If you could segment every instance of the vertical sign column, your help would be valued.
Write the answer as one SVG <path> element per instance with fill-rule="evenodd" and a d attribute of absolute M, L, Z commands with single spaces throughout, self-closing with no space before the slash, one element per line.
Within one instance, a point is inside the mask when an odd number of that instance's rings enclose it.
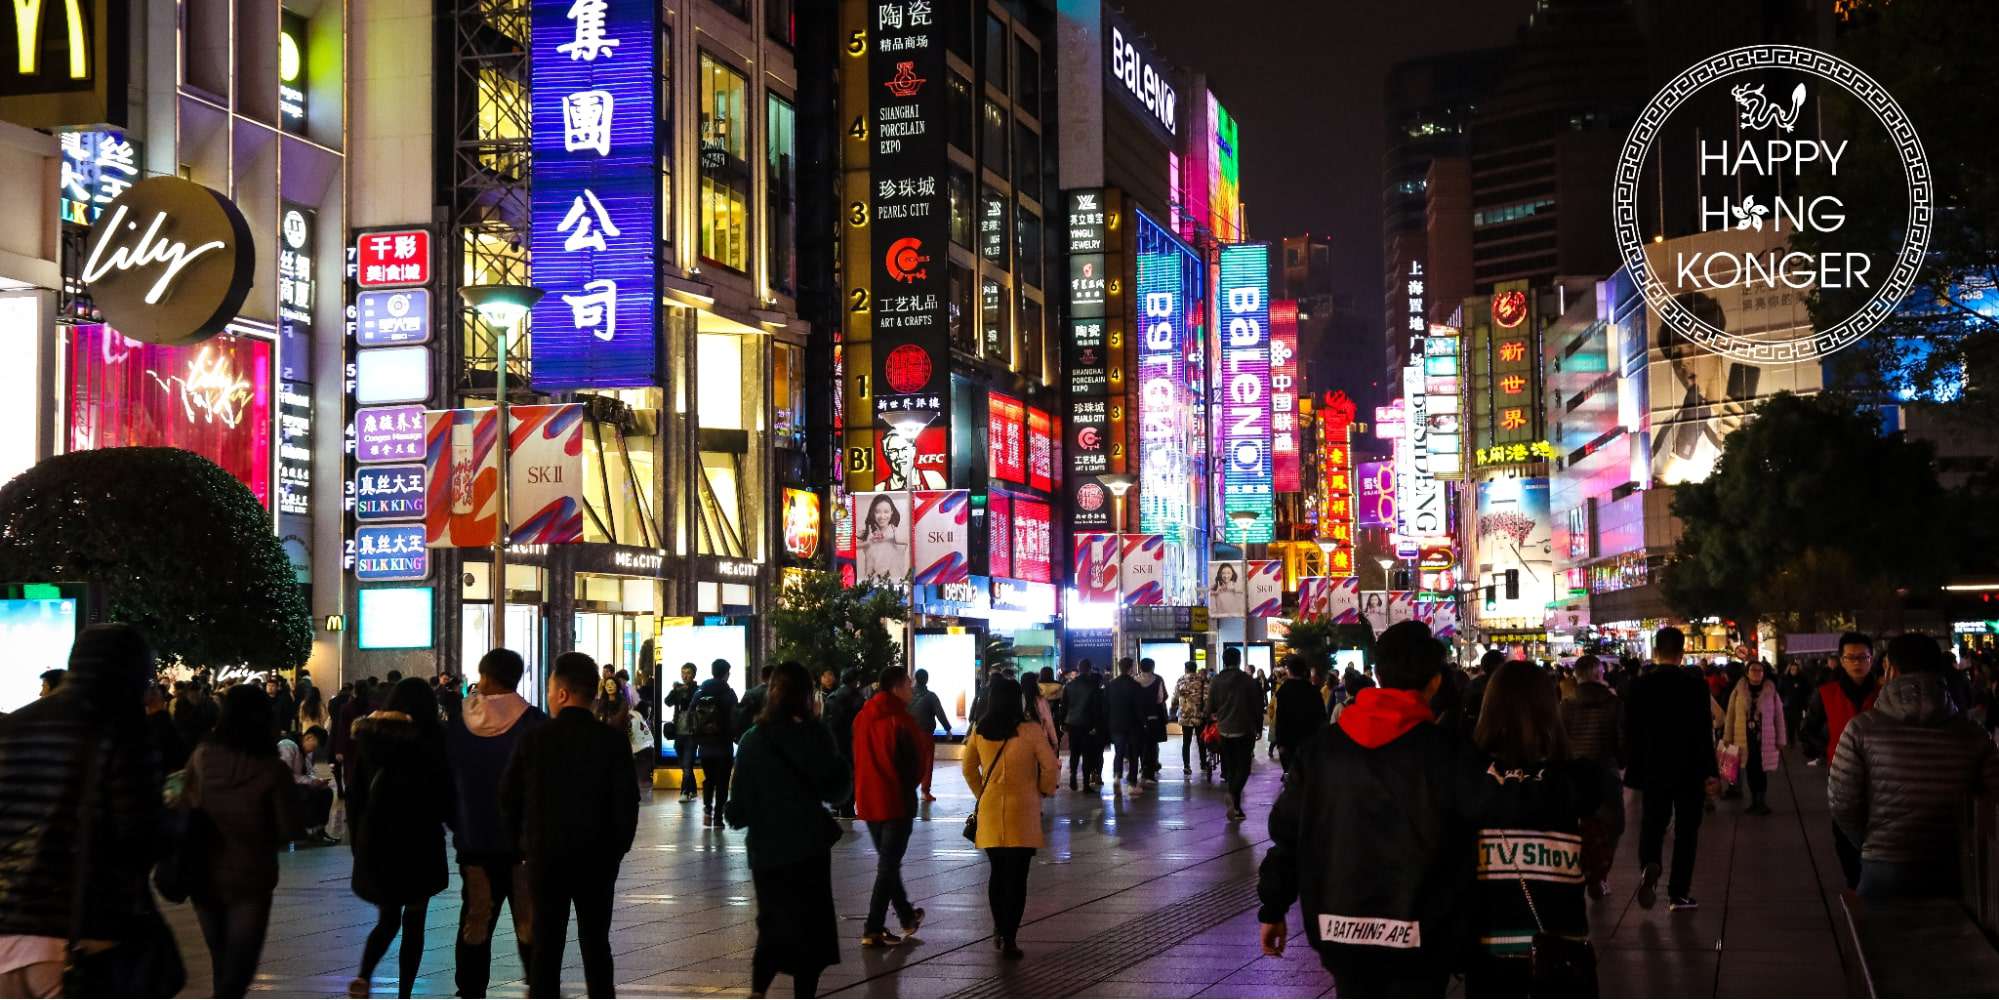
<path fill-rule="evenodd" d="M 1318 536 L 1325 555 L 1325 576 L 1337 578 L 1353 576 L 1355 509 L 1355 488 L 1351 447 L 1351 428 L 1356 412 L 1355 406 L 1343 390 L 1331 394 L 1320 412 L 1320 464 L 1321 512 Z"/>
<path fill-rule="evenodd" d="M 532 11 L 533 54 L 531 80 L 534 167 L 531 247 L 535 282 L 549 294 L 533 308 L 534 384 L 539 391 L 655 385 L 658 294 L 657 261 L 660 179 L 657 150 L 657 6 L 649 0 L 533 0 Z"/>
<path fill-rule="evenodd" d="M 1063 347 L 1070 407 L 1066 433 L 1068 517 L 1072 533 L 1111 530 L 1117 503 L 1098 476 L 1124 469 L 1122 437 L 1124 335 L 1121 278 L 1124 264 L 1118 191 L 1102 189 L 1083 189 L 1066 192 L 1069 334 Z"/>
<path fill-rule="evenodd" d="M 430 231 L 416 228 L 363 232 L 356 236 L 347 383 L 353 407 L 347 434 L 352 473 L 347 479 L 343 504 L 350 529 L 344 563 L 364 583 L 423 580 L 431 573 L 422 519 L 424 412 L 432 387 L 430 291 L 433 274 Z"/>
<path fill-rule="evenodd" d="M 870 188 L 873 198 L 867 297 L 871 320 L 874 422 L 877 433 L 902 437 L 901 447 L 882 450 L 920 462 L 918 451 L 949 454 L 948 199 L 944 126 L 946 77 L 941 6 L 922 0 L 875 0 L 871 5 L 872 51 L 868 61 L 870 152 Z M 878 482 L 910 471 L 876 469 Z"/>
<path fill-rule="evenodd" d="M 1274 537 L 1275 521 L 1272 489 L 1270 337 L 1268 290 L 1269 248 L 1265 243 L 1227 244 L 1221 249 L 1219 301 L 1221 327 L 1222 371 L 1218 404 L 1224 513 L 1247 511 L 1260 515 L 1246 534 L 1232 525 L 1222 525 L 1230 541 L 1268 542 Z"/>
<path fill-rule="evenodd" d="M 1270 304 L 1271 450 L 1273 490 L 1279 493 L 1301 491 L 1301 474 L 1299 452 L 1298 306 L 1296 300 L 1278 300 Z"/>

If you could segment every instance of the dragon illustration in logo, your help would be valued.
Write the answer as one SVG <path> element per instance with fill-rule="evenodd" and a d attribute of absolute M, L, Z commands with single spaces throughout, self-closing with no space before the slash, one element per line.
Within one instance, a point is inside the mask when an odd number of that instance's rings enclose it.
<path fill-rule="evenodd" d="M 1805 84 L 1801 82 L 1791 91 L 1789 108 L 1785 108 L 1768 99 L 1764 94 L 1762 85 L 1740 84 L 1731 89 L 1731 96 L 1742 109 L 1740 121 L 1744 129 L 1766 129 L 1776 124 L 1785 133 L 1792 133 L 1800 115 L 1807 93 Z"/>

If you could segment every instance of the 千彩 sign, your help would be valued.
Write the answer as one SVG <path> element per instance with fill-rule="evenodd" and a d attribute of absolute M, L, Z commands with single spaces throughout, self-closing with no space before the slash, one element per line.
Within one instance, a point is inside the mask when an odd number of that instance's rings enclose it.
<path fill-rule="evenodd" d="M 108 323 L 131 340 L 168 345 L 194 344 L 221 331 L 243 303 L 253 279 L 255 252 L 248 226 L 238 207 L 217 191 L 177 177 L 156 177 L 135 184 L 105 207 L 87 235 L 81 279 Z"/>

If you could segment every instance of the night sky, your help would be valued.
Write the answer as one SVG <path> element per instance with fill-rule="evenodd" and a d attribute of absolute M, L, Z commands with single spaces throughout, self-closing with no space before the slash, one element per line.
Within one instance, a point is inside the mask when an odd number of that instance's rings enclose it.
<path fill-rule="evenodd" d="M 1243 161 L 1243 194 L 1252 238 L 1266 240 L 1307 231 L 1331 235 L 1338 291 L 1354 295 L 1357 306 L 1371 316 L 1380 312 L 1381 237 L 1380 206 L 1384 77 L 1393 64 L 1412 57 L 1506 44 L 1533 9 L 1533 0 L 1402 0 L 1393 3 L 1341 0 L 1126 0 L 1122 7 L 1151 35 L 1165 60 L 1205 71 L 1222 105 L 1238 120 Z"/>

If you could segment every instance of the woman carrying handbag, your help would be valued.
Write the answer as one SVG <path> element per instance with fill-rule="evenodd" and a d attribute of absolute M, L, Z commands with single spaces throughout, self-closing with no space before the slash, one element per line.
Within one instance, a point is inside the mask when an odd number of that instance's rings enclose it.
<path fill-rule="evenodd" d="M 1035 851 L 1044 845 L 1040 801 L 1057 790 L 1060 774 L 1057 759 L 1038 722 L 1027 721 L 1023 694 L 1016 680 L 996 676 L 988 686 L 985 713 L 966 742 L 960 770 L 977 801 L 967 832 L 990 860 L 989 901 L 994 923 L 994 945 L 1009 961 L 1024 957 L 1015 940 L 1025 907 L 1028 875 Z"/>
<path fill-rule="evenodd" d="M 1738 769 L 1745 775 L 1752 802 L 1745 811 L 1751 815 L 1768 815 L 1771 811 L 1767 804 L 1768 773 L 1779 766 L 1781 758 L 1780 748 L 1788 742 L 1787 722 L 1778 685 L 1770 679 L 1762 662 L 1750 662 L 1730 697 L 1724 727 L 1724 744 L 1738 749 Z"/>

